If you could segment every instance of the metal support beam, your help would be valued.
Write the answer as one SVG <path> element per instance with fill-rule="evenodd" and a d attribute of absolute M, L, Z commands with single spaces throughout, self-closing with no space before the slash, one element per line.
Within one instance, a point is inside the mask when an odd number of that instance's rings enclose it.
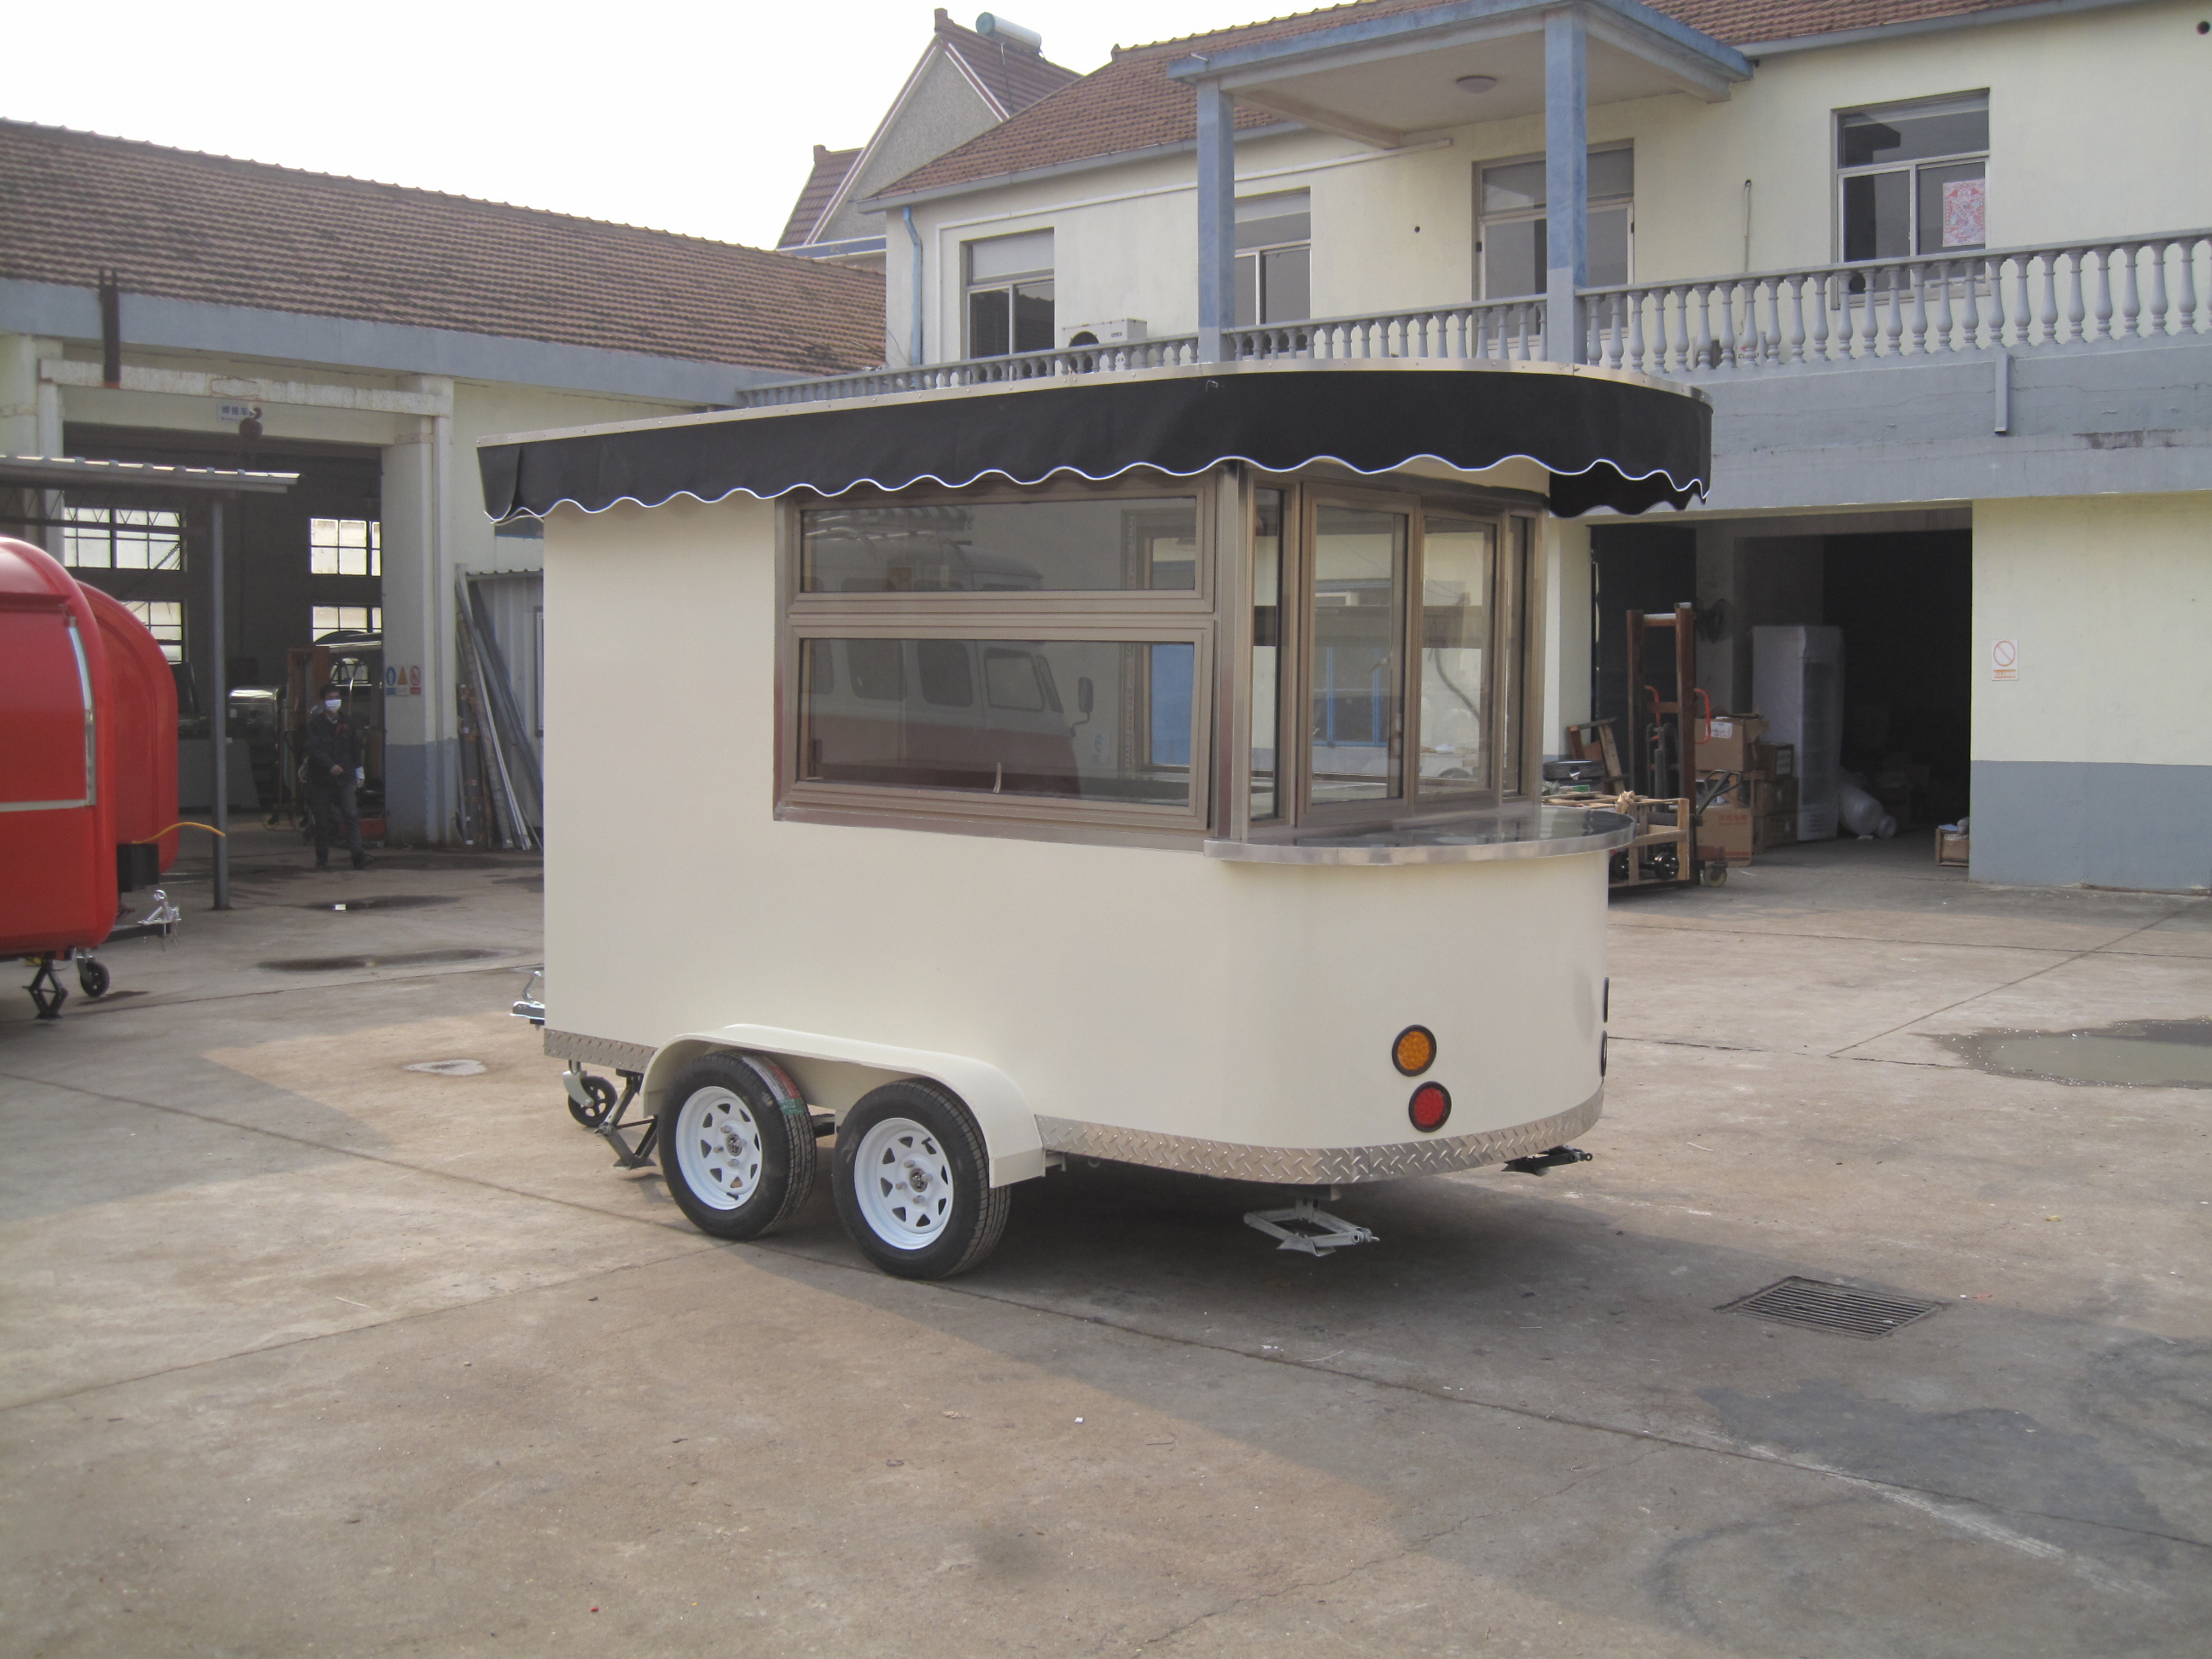
<path fill-rule="evenodd" d="M 227 835 L 228 830 L 227 684 L 224 574 L 225 497 L 218 494 L 210 499 L 210 559 L 209 566 L 211 605 L 210 629 L 210 748 L 213 797 L 213 908 L 219 911 L 231 909 Z"/>
<path fill-rule="evenodd" d="M 1545 22 L 1547 272 L 1545 344 L 1547 361 L 1573 364 L 1583 361 L 1584 343 L 1578 290 L 1586 285 L 1588 223 L 1587 47 L 1583 21 L 1577 10 L 1565 9 L 1547 14 Z"/>
<path fill-rule="evenodd" d="M 1199 314 L 1199 358 L 1206 363 L 1224 361 L 1223 331 L 1235 327 L 1235 197 L 1234 105 L 1230 94 L 1213 81 L 1197 85 L 1197 173 Z"/>

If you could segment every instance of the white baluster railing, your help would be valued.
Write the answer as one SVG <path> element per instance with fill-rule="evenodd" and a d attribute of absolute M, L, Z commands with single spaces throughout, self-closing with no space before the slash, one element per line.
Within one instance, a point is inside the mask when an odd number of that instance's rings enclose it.
<path fill-rule="evenodd" d="M 2212 230 L 2101 243 L 1965 252 L 1909 260 L 1881 261 L 1589 290 L 1589 362 L 1657 374 L 1767 369 L 1796 364 L 1925 356 L 2002 349 L 2019 349 L 2212 333 Z"/>
<path fill-rule="evenodd" d="M 1583 361 L 1658 375 L 1764 371 L 1798 365 L 1908 358 L 2212 334 L 2212 229 L 2085 244 L 1990 250 L 1584 290 Z M 1530 362 L 1545 358 L 1545 301 L 1532 297 L 1232 329 L 1222 337 L 1230 361 L 1403 359 Z M 754 388 L 741 394 L 741 407 L 766 407 L 922 390 L 1197 364 L 1198 337 L 1190 335 L 861 373 Z"/>

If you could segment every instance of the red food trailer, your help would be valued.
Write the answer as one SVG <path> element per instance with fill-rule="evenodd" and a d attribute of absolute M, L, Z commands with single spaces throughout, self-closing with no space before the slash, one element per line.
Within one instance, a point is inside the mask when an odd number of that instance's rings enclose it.
<path fill-rule="evenodd" d="M 90 952 L 112 938 L 166 931 L 173 913 L 157 897 L 155 919 L 117 928 L 119 893 L 155 882 L 178 853 L 175 684 L 158 642 L 124 604 L 82 584 L 41 548 L 0 538 L 0 956 L 23 956 L 38 965 L 29 990 L 43 1019 L 56 1017 L 67 994 L 54 969 L 57 960 L 76 959 L 81 988 L 95 998 L 108 988 L 108 970 Z"/>

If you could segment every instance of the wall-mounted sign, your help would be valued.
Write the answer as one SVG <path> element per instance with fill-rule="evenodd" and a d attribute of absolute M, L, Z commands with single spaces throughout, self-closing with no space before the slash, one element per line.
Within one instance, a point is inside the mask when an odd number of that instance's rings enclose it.
<path fill-rule="evenodd" d="M 401 665 L 387 664 L 384 668 L 383 686 L 386 696 L 419 696 L 422 695 L 422 673 L 419 665 Z"/>
<path fill-rule="evenodd" d="M 1994 680 L 2008 681 L 2019 678 L 2017 642 L 2008 639 L 1996 641 L 1992 646 L 1990 653 L 1991 677 Z"/>
<path fill-rule="evenodd" d="M 219 418 L 227 424 L 234 424 L 249 419 L 258 420 L 262 416 L 261 406 L 250 404 L 226 400 L 219 403 Z"/>

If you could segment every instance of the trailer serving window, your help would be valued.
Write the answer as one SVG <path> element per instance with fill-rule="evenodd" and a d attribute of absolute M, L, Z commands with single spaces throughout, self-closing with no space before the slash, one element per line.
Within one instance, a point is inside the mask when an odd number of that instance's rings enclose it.
<path fill-rule="evenodd" d="M 1294 479 L 1252 483 L 1230 470 L 1200 479 L 853 494 L 794 505 L 786 514 L 781 807 L 787 816 L 997 825 L 1003 833 L 1172 840 L 1285 834 L 1492 806 L 1523 793 L 1522 719 L 1534 515 L 1468 493 L 1434 496 Z M 1215 736 L 1217 708 L 1249 731 L 1224 755 Z M 1249 605 L 1249 631 L 1231 623 Z"/>
<path fill-rule="evenodd" d="M 1204 831 L 1212 805 L 1206 764 L 1214 607 L 1211 484 L 1161 478 L 1151 484 L 853 495 L 792 511 L 784 658 L 790 714 L 782 797 L 787 811 L 981 820 L 1188 837 Z"/>

